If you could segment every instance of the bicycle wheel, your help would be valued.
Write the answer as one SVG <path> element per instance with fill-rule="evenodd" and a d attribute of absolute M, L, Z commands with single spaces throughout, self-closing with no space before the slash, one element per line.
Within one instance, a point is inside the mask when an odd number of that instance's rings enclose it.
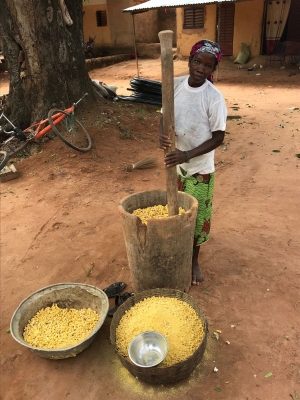
<path fill-rule="evenodd" d="M 70 147 L 74 149 L 82 152 L 86 152 L 90 150 L 92 146 L 92 141 L 88 133 L 81 123 L 76 119 L 75 120 L 74 114 L 70 114 L 64 111 L 57 109 L 51 109 L 48 114 L 48 118 L 52 129 L 57 136 L 66 144 Z M 62 120 L 62 121 L 55 125 L 55 121 L 52 120 L 53 115 L 58 113 L 60 113 L 66 116 Z"/>
<path fill-rule="evenodd" d="M 5 166 L 7 163 L 9 159 L 9 155 L 4 151 L 0 151 L 0 170 L 2 170 Z"/>

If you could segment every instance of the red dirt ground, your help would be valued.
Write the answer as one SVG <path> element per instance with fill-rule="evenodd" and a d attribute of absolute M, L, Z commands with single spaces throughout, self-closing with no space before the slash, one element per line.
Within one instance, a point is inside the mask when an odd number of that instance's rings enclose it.
<path fill-rule="evenodd" d="M 72 150 L 57 139 L 43 143 L 34 155 L 14 164 L 21 175 L 18 179 L 1 184 L 1 400 L 113 399 L 124 400 L 151 399 L 294 400 L 300 398 L 300 371 L 299 356 L 300 334 L 299 209 L 300 194 L 299 175 L 300 160 L 295 155 L 300 153 L 300 70 L 292 66 L 282 69 L 277 66 L 249 72 L 224 59 L 216 84 L 226 99 L 230 116 L 241 115 L 241 119 L 229 120 L 224 144 L 216 152 L 216 182 L 211 240 L 203 247 L 200 259 L 205 277 L 204 283 L 198 287 L 192 287 L 189 293 L 201 304 L 209 323 L 209 339 L 204 358 L 188 380 L 165 387 L 147 385 L 134 378 L 121 364 L 109 342 L 110 318 L 106 320 L 90 347 L 74 358 L 54 361 L 41 358 L 20 345 L 6 332 L 13 312 L 24 298 L 40 288 L 59 282 L 83 282 L 103 288 L 116 281 L 126 281 L 128 291 L 133 290 L 117 206 L 121 198 L 131 193 L 166 188 L 162 152 L 158 146 L 158 107 L 128 102 L 107 102 L 102 106 L 97 105 L 82 119 L 94 141 L 93 150 L 85 155 Z M 131 78 L 136 75 L 135 60 L 90 72 L 90 77 L 119 87 L 117 94 L 125 94 Z M 160 60 L 140 60 L 140 76 L 160 81 Z M 157 156 L 158 167 L 147 170 L 126 172 L 124 167 L 146 156 Z M 174 62 L 176 76 L 187 73 L 187 62 L 178 60 Z M 3 72 L 0 76 L 1 94 L 7 91 L 7 77 Z M 212 337 L 214 330 L 222 330 L 218 341 Z M 88 270 L 93 262 L 94 268 L 87 277 Z"/>

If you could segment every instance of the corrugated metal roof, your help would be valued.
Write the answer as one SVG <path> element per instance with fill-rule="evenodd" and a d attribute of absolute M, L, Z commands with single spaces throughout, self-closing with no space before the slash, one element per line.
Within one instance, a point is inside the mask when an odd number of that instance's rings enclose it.
<path fill-rule="evenodd" d="M 174 7 L 172 8 L 180 7 L 184 7 L 202 4 L 214 4 L 226 2 L 252 1 L 250 0 L 150 0 L 146 2 L 135 6 L 124 9 L 123 12 L 131 12 L 136 13 L 146 11 L 152 9 Z"/>

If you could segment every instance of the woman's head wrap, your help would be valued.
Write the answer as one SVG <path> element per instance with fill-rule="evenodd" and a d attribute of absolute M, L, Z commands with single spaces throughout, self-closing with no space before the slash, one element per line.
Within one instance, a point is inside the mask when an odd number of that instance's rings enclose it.
<path fill-rule="evenodd" d="M 198 41 L 192 48 L 190 54 L 191 57 L 195 55 L 196 54 L 204 52 L 209 53 L 214 55 L 218 63 L 220 62 L 222 55 L 220 47 L 217 43 L 209 40 L 204 40 Z"/>

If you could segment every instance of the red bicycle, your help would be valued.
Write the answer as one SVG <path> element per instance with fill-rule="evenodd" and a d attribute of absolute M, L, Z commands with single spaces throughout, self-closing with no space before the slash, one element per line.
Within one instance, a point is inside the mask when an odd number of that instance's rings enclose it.
<path fill-rule="evenodd" d="M 73 149 L 82 152 L 86 152 L 90 150 L 92 146 L 92 141 L 90 136 L 82 124 L 75 117 L 75 107 L 86 97 L 87 93 L 70 107 L 64 110 L 56 109 L 51 109 L 48 114 L 48 118 L 40 121 L 23 130 L 17 127 L 5 116 L 3 112 L 0 115 L 0 123 L 3 119 L 5 125 L 9 124 L 12 128 L 12 130 L 3 129 L 0 124 L 0 133 L 4 132 L 5 134 L 10 135 L 8 139 L 4 140 L 0 146 L 0 171 L 7 163 L 9 158 L 21 151 L 31 142 L 35 142 L 44 136 L 52 129 L 55 134 L 66 144 Z"/>

